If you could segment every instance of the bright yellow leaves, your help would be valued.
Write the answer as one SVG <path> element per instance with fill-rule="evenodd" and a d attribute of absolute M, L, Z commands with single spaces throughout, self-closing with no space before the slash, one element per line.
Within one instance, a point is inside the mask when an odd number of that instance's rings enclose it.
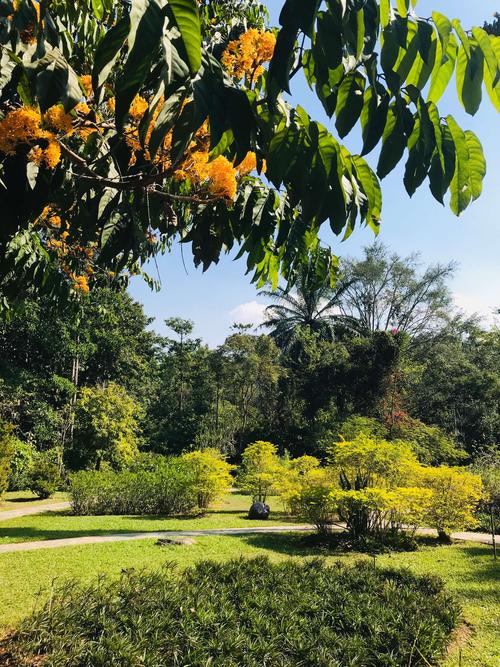
<path fill-rule="evenodd" d="M 231 41 L 225 51 L 222 57 L 222 63 L 230 75 L 234 78 L 239 80 L 243 78 L 250 82 L 254 82 L 263 71 L 262 65 L 272 59 L 276 42 L 275 34 L 268 32 L 262 32 L 252 28 L 247 31 L 237 40 Z"/>

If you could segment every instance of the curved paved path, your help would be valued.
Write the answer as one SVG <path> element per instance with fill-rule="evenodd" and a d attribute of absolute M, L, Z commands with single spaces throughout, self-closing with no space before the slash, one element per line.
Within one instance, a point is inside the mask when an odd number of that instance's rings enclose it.
<path fill-rule="evenodd" d="M 0 511 L 0 521 L 17 518 L 25 516 L 43 513 L 53 511 L 58 511 L 66 509 L 70 507 L 70 502 L 66 501 L 60 501 L 62 502 L 57 502 L 41 504 L 34 506 L 11 510 L 4 510 Z"/>
<path fill-rule="evenodd" d="M 163 531 L 113 534 L 107 535 L 74 537 L 70 538 L 13 543 L 0 544 L 0 554 L 13 552 L 46 549 L 91 544 L 158 538 L 192 537 L 210 535 L 238 535 L 266 533 L 301 532 L 314 530 L 311 525 L 285 525 L 281 526 L 271 526 L 251 528 L 234 528 L 195 530 Z M 468 541 L 492 545 L 491 535 L 471 532 L 452 533 L 452 539 L 460 541 Z M 429 529 L 420 529 L 417 534 L 426 535 L 436 535 L 436 531 Z M 496 541 L 500 546 L 500 535 L 496 535 Z"/>

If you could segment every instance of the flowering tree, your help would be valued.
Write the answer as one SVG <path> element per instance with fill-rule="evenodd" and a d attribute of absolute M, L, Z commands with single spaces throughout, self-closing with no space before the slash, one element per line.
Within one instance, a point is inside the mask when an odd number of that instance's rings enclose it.
<path fill-rule="evenodd" d="M 459 99 L 471 115 L 480 107 L 483 82 L 495 108 L 500 109 L 499 38 L 477 27 L 469 31 L 435 11 L 428 20 L 414 15 L 415 0 L 398 0 L 394 9 L 388 0 L 285 0 L 277 33 L 267 28 L 265 8 L 254 0 L 233 3 L 211 0 L 0 0 L 1 75 L 0 80 L 0 203 L 3 221 L 0 233 L 0 283 L 5 300 L 27 284 L 50 293 L 86 293 L 94 283 L 123 280 L 140 269 L 141 263 L 178 240 L 191 243 L 194 260 L 206 268 L 237 243 L 258 283 L 277 283 L 280 272 L 289 281 L 317 245 L 319 228 L 327 220 L 335 233 L 347 237 L 360 221 L 378 232 L 382 208 L 381 180 L 406 156 L 404 184 L 410 196 L 427 179 L 434 198 L 441 202 L 449 191 L 451 208 L 457 215 L 480 195 L 486 165 L 479 140 L 436 106 L 455 73 Z M 293 108 L 282 95 L 300 70 L 329 115 L 335 118 L 336 137 L 299 107 Z M 360 123 L 363 137 L 362 155 L 353 154 L 339 141 Z M 334 275 L 336 264 L 327 250 L 314 255 L 317 275 Z M 382 144 L 376 174 L 363 157 Z"/>

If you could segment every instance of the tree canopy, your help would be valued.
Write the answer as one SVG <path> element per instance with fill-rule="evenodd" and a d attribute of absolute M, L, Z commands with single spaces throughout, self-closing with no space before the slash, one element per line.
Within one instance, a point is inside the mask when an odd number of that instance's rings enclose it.
<path fill-rule="evenodd" d="M 219 0 L 80 0 L 0 0 L 1 75 L 0 80 L 0 200 L 3 222 L 0 234 L 0 284 L 5 303 L 27 285 L 52 294 L 85 293 L 95 284 L 124 280 L 154 254 L 170 247 L 175 238 L 191 245 L 194 261 L 206 268 L 237 245 L 256 281 L 277 285 L 280 275 L 292 282 L 300 265 L 317 249 L 320 227 L 327 222 L 336 235 L 347 237 L 360 222 L 378 232 L 382 209 L 381 180 L 405 159 L 404 186 L 410 196 L 427 180 L 432 194 L 441 204 L 448 195 L 451 210 L 458 215 L 480 195 L 486 167 L 479 139 L 436 106 L 455 75 L 458 98 L 469 115 L 478 112 L 484 87 L 496 109 L 500 110 L 500 37 L 477 26 L 469 29 L 437 12 L 424 19 L 415 15 L 415 0 L 380 0 L 285 0 L 278 30 L 270 30 L 264 6 L 254 0 L 229 3 Z M 335 123 L 336 136 L 286 97 L 292 76 L 303 72 L 312 90 Z M 336 263 L 327 250 L 316 254 L 316 271 L 322 276 L 335 273 Z M 360 155 L 352 153 L 340 141 L 360 125 L 364 144 Z M 376 169 L 364 158 L 379 147 Z"/>

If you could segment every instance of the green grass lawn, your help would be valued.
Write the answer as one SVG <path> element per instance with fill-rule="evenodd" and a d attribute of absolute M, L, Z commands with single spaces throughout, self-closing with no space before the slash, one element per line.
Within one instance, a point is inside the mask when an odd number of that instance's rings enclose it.
<path fill-rule="evenodd" d="M 100 574 L 118 576 L 123 569 L 157 568 L 167 561 L 177 561 L 183 567 L 202 559 L 211 558 L 220 560 L 241 556 L 267 555 L 273 559 L 317 557 L 318 551 L 303 544 L 303 536 L 290 534 L 259 534 L 243 536 L 209 536 L 196 538 L 196 545 L 157 547 L 152 539 L 119 543 L 90 545 L 6 554 L 0 554 L 0 625 L 5 627 L 14 625 L 37 605 L 48 599 L 53 582 L 71 578 L 88 581 Z M 500 667 L 500 570 L 491 557 L 491 548 L 470 543 L 449 546 L 422 546 L 418 552 L 377 556 L 375 563 L 380 566 L 407 567 L 418 573 L 430 573 L 440 575 L 463 604 L 466 626 L 462 636 L 462 644 L 453 651 L 447 662 L 447 667 Z M 28 516 L 0 523 L 0 543 L 96 534 L 183 529 L 238 527 L 279 524 L 288 520 L 277 500 L 271 499 L 272 514 L 270 522 L 256 522 L 245 519 L 250 499 L 246 496 L 231 494 L 215 509 L 202 518 L 121 517 L 111 516 L 89 517 L 75 517 L 65 513 L 52 513 Z M 334 554 L 327 559 L 350 561 L 370 557 L 350 554 Z M 20 502 L 14 498 L 9 503 Z"/>
<path fill-rule="evenodd" d="M 270 503 L 273 511 L 268 521 L 247 520 L 247 514 L 250 503 L 249 497 L 237 494 L 230 494 L 204 516 L 195 517 L 172 518 L 153 516 L 72 516 L 69 511 L 53 512 L 16 518 L 0 522 L 0 544 L 7 543 L 105 534 L 139 532 L 152 532 L 166 530 L 195 530 L 215 528 L 231 528 L 254 527 L 265 525 L 291 523 L 291 518 L 285 514 L 278 498 L 271 499 Z"/>
<path fill-rule="evenodd" d="M 0 502 L 0 512 L 4 511 L 21 509 L 58 502 L 68 500 L 67 494 L 62 492 L 58 492 L 48 499 L 41 500 L 34 494 L 30 491 L 26 490 L 22 491 L 7 492 Z"/>

